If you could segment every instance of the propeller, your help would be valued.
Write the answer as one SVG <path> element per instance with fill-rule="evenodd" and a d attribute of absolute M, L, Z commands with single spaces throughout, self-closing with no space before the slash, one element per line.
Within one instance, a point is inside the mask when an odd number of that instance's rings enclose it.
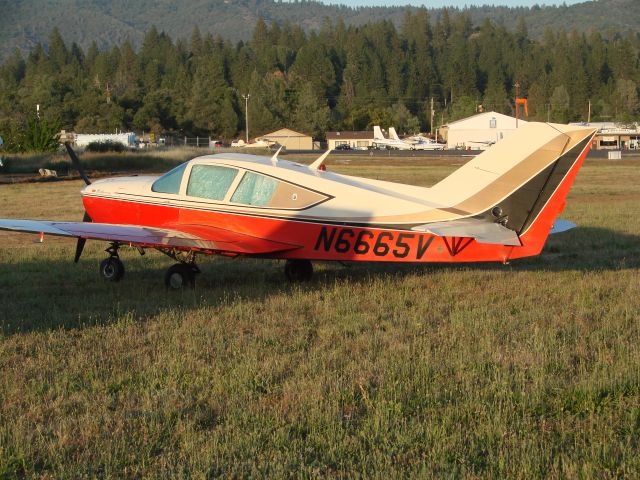
<path fill-rule="evenodd" d="M 79 237 L 77 241 L 75 254 L 74 259 L 74 263 L 78 263 L 83 251 L 86 242 L 86 238 Z M 92 222 L 92 220 L 88 213 L 85 211 L 83 218 L 83 222 Z"/>
<path fill-rule="evenodd" d="M 90 185 L 91 182 L 83 168 L 75 152 L 72 148 L 69 142 L 65 142 L 64 144 L 68 154 L 71 160 L 72 164 L 78 172 L 86 185 Z M 86 242 L 86 238 L 79 237 L 77 241 L 74 259 L 74 263 L 78 263 L 83 251 Z M 85 210 L 83 218 L 83 222 L 93 222 L 90 216 Z"/>
<path fill-rule="evenodd" d="M 64 144 L 68 154 L 71 160 L 72 164 L 76 169 L 87 186 L 91 184 L 91 183 L 82 166 L 75 152 L 72 148 L 69 142 L 65 142 Z"/>

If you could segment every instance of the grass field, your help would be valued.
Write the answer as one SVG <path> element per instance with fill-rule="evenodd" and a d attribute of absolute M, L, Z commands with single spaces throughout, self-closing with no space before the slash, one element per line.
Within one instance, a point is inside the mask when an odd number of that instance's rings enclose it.
<path fill-rule="evenodd" d="M 34 236 L 0 233 L 0 478 L 159 477 L 361 477 L 579 478 L 640 477 L 640 162 L 588 160 L 570 195 L 563 216 L 581 227 L 551 238 L 542 256 L 506 265 L 317 265 L 314 281 L 301 285 L 286 284 L 279 261 L 203 259 L 197 289 L 178 293 L 165 291 L 161 277 L 172 261 L 153 251 L 141 258 L 133 249 L 121 251 L 128 273 L 121 284 L 103 283 L 96 270 L 106 245 L 90 241 L 78 266 L 72 263 L 74 241 L 49 237 L 40 245 Z M 78 181 L 0 186 L 0 218 L 82 219 Z M 390 167 L 388 160 L 364 159 L 329 166 L 338 171 L 429 186 L 456 168 L 455 161 L 402 160 Z"/>

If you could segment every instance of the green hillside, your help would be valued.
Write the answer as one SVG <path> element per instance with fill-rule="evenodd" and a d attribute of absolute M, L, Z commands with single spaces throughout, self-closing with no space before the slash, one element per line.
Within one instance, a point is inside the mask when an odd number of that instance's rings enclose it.
<path fill-rule="evenodd" d="M 67 43 L 75 42 L 86 49 L 94 39 L 101 48 L 120 44 L 127 39 L 139 46 L 145 32 L 153 25 L 173 38 L 188 38 L 195 25 L 203 32 L 234 41 L 248 39 L 259 16 L 268 22 L 289 23 L 302 26 L 307 31 L 320 29 L 325 21 L 340 18 L 348 25 L 359 25 L 386 19 L 400 27 L 407 10 L 417 10 L 409 7 L 372 8 L 368 7 L 353 8 L 327 5 L 314 1 L 285 2 L 270 0 L 187 0 L 180 2 L 169 0 L 112 0 L 0 0 L 0 61 L 17 48 L 23 52 L 30 51 L 37 42 L 46 43 L 51 30 L 56 26 Z M 570 6 L 519 8 L 493 7 L 474 7 L 467 10 L 474 24 L 478 25 L 487 17 L 509 28 L 516 25 L 518 18 L 525 17 L 531 37 L 540 38 L 545 28 L 586 31 L 593 30 L 640 31 L 640 3 L 636 0 L 600 0 Z M 440 12 L 435 10 L 430 17 L 436 18 Z"/>

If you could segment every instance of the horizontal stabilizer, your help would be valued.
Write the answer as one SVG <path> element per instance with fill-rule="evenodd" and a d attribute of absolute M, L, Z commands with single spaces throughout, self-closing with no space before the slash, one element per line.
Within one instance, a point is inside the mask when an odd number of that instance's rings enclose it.
<path fill-rule="evenodd" d="M 561 233 L 577 227 L 577 225 L 569 221 L 561 219 L 556 219 L 550 233 L 551 234 Z"/>
<path fill-rule="evenodd" d="M 443 237 L 451 237 L 474 238 L 478 243 L 502 245 L 517 246 L 522 245 L 516 232 L 505 227 L 498 223 L 471 218 L 466 218 L 458 220 L 430 223 L 414 227 L 413 230 L 426 232 Z"/>

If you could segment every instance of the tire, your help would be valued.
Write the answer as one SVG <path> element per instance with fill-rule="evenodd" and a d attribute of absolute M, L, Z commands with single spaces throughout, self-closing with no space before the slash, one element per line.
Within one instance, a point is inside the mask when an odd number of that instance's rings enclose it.
<path fill-rule="evenodd" d="M 302 260 L 296 259 L 294 260 L 287 260 L 285 267 L 285 275 L 287 279 L 291 282 L 305 282 L 311 280 L 313 273 L 313 268 L 312 263 L 308 260 Z"/>
<path fill-rule="evenodd" d="M 180 290 L 187 287 L 194 288 L 195 286 L 195 269 L 190 265 L 182 263 L 178 263 L 170 267 L 167 271 L 164 278 L 165 284 L 168 289 L 175 290 Z"/>
<path fill-rule="evenodd" d="M 118 282 L 123 278 L 125 273 L 125 269 L 123 264 L 118 257 L 110 257 L 100 262 L 100 273 L 103 278 L 108 281 L 113 282 Z"/>

